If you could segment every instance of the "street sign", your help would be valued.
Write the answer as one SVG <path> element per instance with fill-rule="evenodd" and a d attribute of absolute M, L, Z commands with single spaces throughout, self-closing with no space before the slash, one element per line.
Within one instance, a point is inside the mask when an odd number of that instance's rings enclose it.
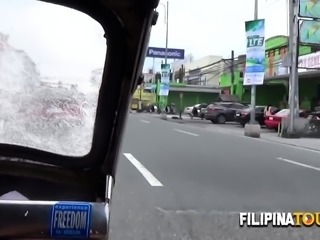
<path fill-rule="evenodd" d="M 165 48 L 149 47 L 148 48 L 147 55 L 146 55 L 147 57 L 158 58 L 165 58 L 166 56 L 166 50 Z M 185 51 L 184 49 L 174 49 L 168 48 L 167 51 L 167 58 L 170 59 L 184 59 Z"/>

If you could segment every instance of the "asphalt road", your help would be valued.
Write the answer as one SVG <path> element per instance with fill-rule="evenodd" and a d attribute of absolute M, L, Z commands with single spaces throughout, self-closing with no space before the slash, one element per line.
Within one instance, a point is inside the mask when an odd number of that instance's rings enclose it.
<path fill-rule="evenodd" d="M 319 228 L 290 228 L 286 229 L 264 228 L 239 228 L 238 211 L 320 211 L 320 153 L 299 148 L 260 141 L 255 139 L 212 131 L 208 131 L 204 128 L 165 121 L 146 114 L 130 114 L 122 149 L 111 210 L 111 240 L 138 239 L 143 240 L 159 239 L 163 240 L 180 239 L 186 240 L 237 239 L 276 239 L 305 240 L 319 239 L 320 233 Z"/>

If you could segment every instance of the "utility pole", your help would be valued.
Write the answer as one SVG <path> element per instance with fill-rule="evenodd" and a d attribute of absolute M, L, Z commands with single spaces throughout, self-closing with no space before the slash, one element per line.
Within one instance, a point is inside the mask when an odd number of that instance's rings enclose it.
<path fill-rule="evenodd" d="M 166 4 L 166 38 L 165 53 L 165 64 L 167 64 L 167 60 L 168 46 L 168 36 L 169 30 L 168 32 L 169 28 L 169 16 L 168 18 L 169 14 L 169 1 L 167 1 Z"/>
<path fill-rule="evenodd" d="M 289 105 L 290 111 L 289 118 L 288 135 L 293 136 L 295 135 L 294 120 L 297 114 L 297 110 L 299 100 L 298 87 L 298 51 L 299 47 L 298 30 L 298 18 L 297 14 L 298 4 L 298 0 L 289 0 L 289 50 L 290 62 L 289 93 Z"/>
<path fill-rule="evenodd" d="M 167 64 L 168 56 L 167 58 L 168 52 L 168 43 L 169 25 L 169 1 L 166 1 L 166 4 L 160 3 L 165 9 L 165 20 L 166 28 L 165 45 L 165 64 Z M 161 108 L 161 112 L 162 118 L 167 119 L 167 115 L 165 110 L 166 106 L 166 101 L 167 103 L 168 96 L 159 96 L 159 100 L 160 104 L 159 103 L 159 108 Z M 170 78 L 170 71 L 169 74 L 169 83 L 171 79 Z"/>
<path fill-rule="evenodd" d="M 252 109 L 250 113 L 250 124 L 254 125 L 256 122 L 255 117 L 255 113 L 256 97 L 256 87 L 257 86 L 253 85 L 251 87 L 251 109 Z M 254 20 L 257 20 L 258 18 L 258 0 L 255 0 L 254 11 Z"/>
<path fill-rule="evenodd" d="M 234 50 L 232 50 L 231 53 L 231 64 L 230 68 L 231 74 L 231 95 L 235 94 L 234 93 L 234 83 L 235 79 L 234 64 Z"/>

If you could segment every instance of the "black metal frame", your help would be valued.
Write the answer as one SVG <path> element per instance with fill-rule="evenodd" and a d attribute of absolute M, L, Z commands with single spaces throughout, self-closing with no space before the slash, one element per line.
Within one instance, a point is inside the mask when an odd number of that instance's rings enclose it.
<path fill-rule="evenodd" d="M 0 195 L 7 190 L 22 189 L 29 193 L 27 201 L 0 200 L 0 239 L 46 239 L 51 238 L 49 229 L 50 219 L 50 213 L 54 205 L 60 201 L 73 201 L 90 203 L 92 207 L 90 233 L 89 239 L 106 239 L 109 225 L 109 205 L 111 200 L 118 155 L 130 101 L 139 82 L 150 35 L 151 27 L 156 23 L 158 14 L 153 10 L 158 6 L 159 0 L 39 0 L 45 2 L 57 4 L 78 10 L 89 15 L 100 23 L 106 32 L 108 47 L 98 102 L 92 147 L 91 151 L 86 156 L 80 157 L 69 157 L 29 148 L 5 144 L 0 144 L 0 175 L 2 179 L 0 187 Z M 54 189 L 62 193 L 59 198 L 55 193 Z"/>
<path fill-rule="evenodd" d="M 76 9 L 87 14 L 99 22 L 106 31 L 107 41 L 108 46 L 96 116 L 96 121 L 95 125 L 91 151 L 86 155 L 82 157 L 70 157 L 30 148 L 6 144 L 0 144 L 0 152 L 2 157 L 14 157 L 21 158 L 68 168 L 90 168 L 99 165 L 104 165 L 104 170 L 109 173 L 113 173 L 114 162 L 117 157 L 116 151 L 109 152 L 110 149 L 118 149 L 121 140 L 122 130 L 126 117 L 130 99 L 137 84 L 138 79 L 141 73 L 150 33 L 150 27 L 154 17 L 154 13 L 153 9 L 158 5 L 158 1 L 154 0 L 150 1 L 144 0 L 120 0 L 116 1 L 100 0 L 42 0 L 46 2 L 57 4 Z"/>

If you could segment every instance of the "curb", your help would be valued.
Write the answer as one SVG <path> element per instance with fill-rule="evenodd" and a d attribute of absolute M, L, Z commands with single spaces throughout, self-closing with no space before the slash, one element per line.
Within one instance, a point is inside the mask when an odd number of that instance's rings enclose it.
<path fill-rule="evenodd" d="M 286 143 L 278 141 L 274 141 L 269 139 L 261 138 L 264 141 L 272 142 L 273 143 L 285 145 L 299 148 L 313 151 L 318 152 L 320 153 L 320 150 L 318 149 L 313 148 L 309 147 L 307 147 L 291 143 Z"/>
<path fill-rule="evenodd" d="M 298 148 L 312 151 L 320 153 L 320 149 L 313 148 L 311 147 L 307 147 L 299 145 L 292 143 L 287 143 L 279 141 L 273 140 L 268 139 L 268 138 L 261 137 L 259 138 L 251 138 L 252 139 L 257 140 L 264 141 L 276 144 L 280 144 Z M 221 128 L 217 131 L 213 130 L 209 130 L 200 128 L 196 126 L 192 126 L 190 127 L 198 128 L 202 130 L 214 132 L 217 132 L 221 134 L 228 134 L 230 135 L 243 137 L 250 138 L 246 136 L 245 136 L 241 134 L 232 132 L 225 129 Z M 167 121 L 175 123 L 184 124 L 183 119 L 179 121 L 180 120 L 170 119 L 172 118 L 168 119 L 167 120 Z"/>
<path fill-rule="evenodd" d="M 276 144 L 280 144 L 290 146 L 299 148 L 313 151 L 318 152 L 320 153 L 320 149 L 318 149 L 310 147 L 303 146 L 296 144 L 292 143 L 288 143 L 280 141 L 268 139 L 269 138 L 265 138 L 262 136 L 264 135 L 260 136 L 260 138 L 252 138 L 251 136 L 251 139 L 262 140 L 260 141 L 265 141 Z M 240 135 L 242 134 L 232 133 L 231 131 L 227 132 L 232 135 L 235 135 L 243 137 L 247 137 L 248 136 Z M 221 133 L 223 133 L 222 131 Z"/>

